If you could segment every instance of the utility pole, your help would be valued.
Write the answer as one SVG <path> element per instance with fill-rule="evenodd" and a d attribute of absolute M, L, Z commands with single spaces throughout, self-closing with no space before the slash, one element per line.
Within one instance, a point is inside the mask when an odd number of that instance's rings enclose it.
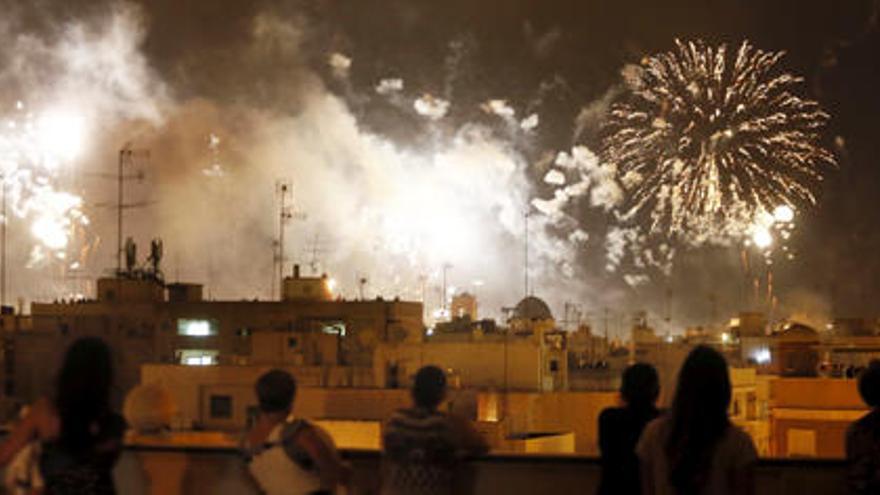
<path fill-rule="evenodd" d="M 276 272 L 275 283 L 273 283 L 273 300 L 274 298 L 274 289 L 276 283 L 278 287 L 279 295 L 283 293 L 283 282 L 285 263 L 285 226 L 291 215 L 287 205 L 287 198 L 291 188 L 290 180 L 280 180 L 276 182 L 276 194 L 278 195 L 279 209 L 279 216 L 277 252 L 275 260 Z"/>
<path fill-rule="evenodd" d="M 609 334 L 609 310 L 607 306 L 603 308 L 604 320 L 604 337 L 607 345 L 608 342 Z"/>
<path fill-rule="evenodd" d="M 447 271 L 453 267 L 450 263 L 444 263 L 442 266 L 442 292 L 441 299 L 442 297 L 441 305 L 443 316 L 447 317 L 447 281 Z"/>
<path fill-rule="evenodd" d="M 8 223 L 7 208 L 7 186 L 6 175 L 2 174 L 2 230 L 0 230 L 0 305 L 5 306 L 6 304 L 7 265 L 7 227 Z"/>
<path fill-rule="evenodd" d="M 119 151 L 117 179 L 117 267 L 117 276 L 122 273 L 122 265 L 123 247 L 122 243 L 123 231 L 123 167 L 126 157 L 130 155 L 131 151 L 127 145 Z"/>
<path fill-rule="evenodd" d="M 529 234 L 528 219 L 531 213 L 528 209 L 524 213 L 524 298 L 530 296 L 529 289 Z"/>

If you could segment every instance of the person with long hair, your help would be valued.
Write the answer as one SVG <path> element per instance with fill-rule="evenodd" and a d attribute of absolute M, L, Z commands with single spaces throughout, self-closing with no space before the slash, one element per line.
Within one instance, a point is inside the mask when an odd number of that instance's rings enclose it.
<path fill-rule="evenodd" d="M 647 425 L 636 448 L 641 464 L 643 493 L 647 495 L 752 495 L 754 491 L 754 466 L 758 455 L 748 433 L 729 422 L 728 411 L 731 399 L 731 386 L 727 363 L 719 352 L 707 346 L 697 346 L 687 357 L 679 373 L 677 388 L 670 411 Z"/>
<path fill-rule="evenodd" d="M 126 427 L 124 419 L 110 408 L 110 395 L 113 384 L 113 367 L 110 349 L 100 338 L 86 337 L 75 340 L 68 348 L 59 371 L 53 396 L 41 399 L 35 403 L 0 448 L 0 465 L 6 465 L 21 451 L 28 449 L 38 452 L 37 461 L 42 493 L 49 495 L 73 493 L 88 494 L 115 494 L 111 472 L 121 450 L 123 433 Z"/>
<path fill-rule="evenodd" d="M 601 458 L 602 475 L 598 491 L 598 495 L 637 495 L 641 493 L 641 487 L 638 458 L 635 453 L 635 446 L 646 425 L 660 414 L 655 404 L 660 392 L 658 373 L 651 364 L 637 363 L 628 367 L 623 373 L 620 391 L 623 407 L 612 407 L 604 409 L 599 416 L 599 443 Z"/>

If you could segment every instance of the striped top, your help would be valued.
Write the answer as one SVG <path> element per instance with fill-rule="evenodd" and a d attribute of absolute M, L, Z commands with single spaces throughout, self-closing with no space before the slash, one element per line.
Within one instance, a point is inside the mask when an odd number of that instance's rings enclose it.
<path fill-rule="evenodd" d="M 397 410 L 386 423 L 383 432 L 383 451 L 388 469 L 383 491 L 385 495 L 444 495 L 453 493 L 455 478 L 455 473 L 461 458 L 461 442 L 448 416 L 442 413 L 419 408 Z"/>

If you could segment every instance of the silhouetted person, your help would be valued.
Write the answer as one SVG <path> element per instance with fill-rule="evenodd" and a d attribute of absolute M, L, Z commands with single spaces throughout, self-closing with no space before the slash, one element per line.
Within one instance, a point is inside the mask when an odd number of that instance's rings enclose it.
<path fill-rule="evenodd" d="M 114 494 L 115 490 L 112 477 L 112 470 L 121 450 L 123 433 L 126 427 L 124 419 L 110 408 L 110 393 L 113 382 L 112 360 L 110 350 L 104 342 L 97 338 L 80 338 L 72 343 L 68 349 L 57 377 L 55 394 L 52 399 L 44 398 L 35 403 L 0 449 L 0 464 L 5 465 L 23 448 L 36 449 L 44 494 Z"/>
<path fill-rule="evenodd" d="M 847 459 L 850 465 L 848 479 L 851 494 L 856 495 L 880 493 L 880 361 L 872 360 L 869 365 L 859 376 L 858 385 L 859 393 L 866 404 L 872 408 L 870 412 L 852 424 L 848 429 L 846 435 L 846 451 Z"/>
<path fill-rule="evenodd" d="M 748 434 L 731 423 L 728 417 L 728 409 L 731 399 L 731 385 L 726 361 L 722 355 L 710 347 L 698 346 L 689 354 L 679 373 L 677 388 L 670 411 L 647 425 L 636 448 L 641 464 L 643 491 L 644 495 L 750 495 L 754 493 L 754 466 L 758 455 Z"/>
<path fill-rule="evenodd" d="M 639 463 L 635 452 L 635 448 L 641 434 L 647 424 L 658 416 L 660 411 L 654 406 L 660 392 L 658 375 L 654 367 L 648 364 L 638 363 L 627 368 L 623 373 L 620 394 L 624 403 L 624 407 L 607 408 L 599 415 L 599 446 L 601 455 L 602 475 L 598 491 L 599 495 L 637 495 L 641 493 Z"/>
<path fill-rule="evenodd" d="M 265 373 L 258 380 L 255 387 L 260 413 L 253 427 L 246 435 L 244 446 L 249 457 L 249 470 L 265 495 L 290 494 L 333 494 L 339 484 L 347 484 L 350 474 L 349 469 L 342 461 L 330 436 L 320 427 L 302 419 L 290 419 L 296 392 L 296 383 L 291 373 L 276 369 Z"/>
<path fill-rule="evenodd" d="M 425 366 L 417 372 L 412 390 L 413 408 L 396 411 L 385 424 L 382 437 L 385 475 L 382 493 L 392 495 L 453 494 L 455 489 L 456 474 L 462 460 L 469 456 L 482 455 L 488 451 L 488 445 L 466 419 L 437 411 L 446 396 L 446 377 L 442 370 L 434 366 Z"/>

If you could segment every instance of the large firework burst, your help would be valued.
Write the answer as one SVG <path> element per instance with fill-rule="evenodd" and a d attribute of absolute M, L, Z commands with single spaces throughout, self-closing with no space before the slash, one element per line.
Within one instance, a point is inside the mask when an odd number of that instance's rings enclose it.
<path fill-rule="evenodd" d="M 714 48 L 701 41 L 684 43 L 677 40 L 675 50 L 644 59 L 639 66 L 626 68 L 623 75 L 629 90 L 623 100 L 613 105 L 603 133 L 602 159 L 617 166 L 619 177 L 628 194 L 627 216 L 650 225 L 650 231 L 696 244 L 725 241 L 747 234 L 756 217 L 781 205 L 801 206 L 815 204 L 815 187 L 822 178 L 823 168 L 834 163 L 834 156 L 819 144 L 819 134 L 829 117 L 815 102 L 794 94 L 802 79 L 779 70 L 778 63 L 785 53 L 761 51 L 744 42 L 734 55 L 724 45 Z"/>

